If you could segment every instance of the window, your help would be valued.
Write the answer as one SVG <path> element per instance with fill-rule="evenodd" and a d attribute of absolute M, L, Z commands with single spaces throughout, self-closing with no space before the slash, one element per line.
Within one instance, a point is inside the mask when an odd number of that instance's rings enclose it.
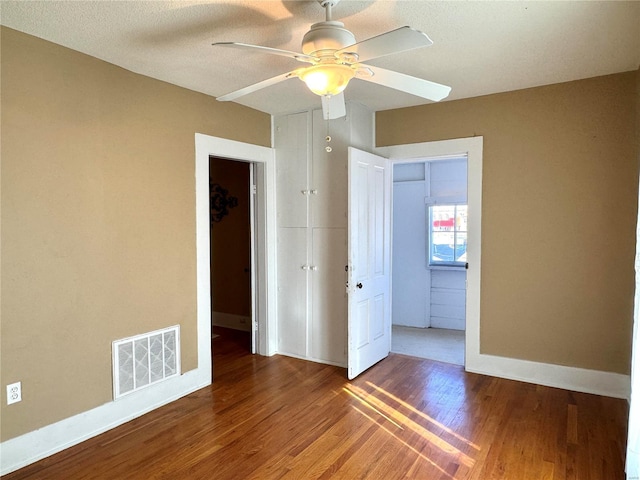
<path fill-rule="evenodd" d="M 436 266 L 441 265 L 446 266 L 464 266 L 466 262 L 467 244 L 467 205 L 433 205 L 429 206 L 429 266 Z"/>

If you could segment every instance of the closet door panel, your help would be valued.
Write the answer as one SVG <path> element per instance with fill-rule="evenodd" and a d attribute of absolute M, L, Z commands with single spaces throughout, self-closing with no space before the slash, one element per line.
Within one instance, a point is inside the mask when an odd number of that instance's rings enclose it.
<path fill-rule="evenodd" d="M 314 110 L 313 114 L 312 145 L 312 169 L 310 182 L 311 196 L 310 194 L 311 222 L 312 227 L 333 228 L 347 228 L 347 148 L 349 144 L 350 129 L 346 117 L 329 121 L 328 132 L 332 142 L 326 142 L 327 132 L 327 121 L 323 119 L 321 110 Z M 326 151 L 327 146 L 331 146 L 331 152 Z"/>
<path fill-rule="evenodd" d="M 302 357 L 307 357 L 307 327 L 308 305 L 307 234 L 307 228 L 279 228 L 278 233 L 278 349 L 279 353 Z"/>
<path fill-rule="evenodd" d="M 310 356 L 317 360 L 342 366 L 346 365 L 346 332 L 347 302 L 345 285 L 346 279 L 345 265 L 347 264 L 347 244 L 346 229 L 336 228 L 314 228 L 312 235 L 313 253 L 312 268 L 310 272 L 312 305 L 311 306 L 310 343 Z"/>
<path fill-rule="evenodd" d="M 308 190 L 309 160 L 310 151 L 309 142 L 310 112 L 277 117 L 274 122 L 274 141 L 276 152 L 277 212 L 278 227 L 308 227 L 308 208 L 309 194 Z"/>

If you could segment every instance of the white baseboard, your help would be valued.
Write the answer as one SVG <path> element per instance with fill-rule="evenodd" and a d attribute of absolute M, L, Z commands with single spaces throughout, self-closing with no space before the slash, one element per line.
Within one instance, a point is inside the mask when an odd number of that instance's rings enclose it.
<path fill-rule="evenodd" d="M 202 367 L 130 395 L 18 437 L 0 443 L 0 475 L 4 475 L 61 451 L 131 420 L 211 384 L 210 370 Z M 540 363 L 523 360 L 481 354 L 467 356 L 465 369 L 471 372 L 581 392 L 626 399 L 630 397 L 630 376 L 614 373 Z M 344 367 L 342 364 L 306 358 L 311 361 Z M 281 354 L 297 358 L 303 358 L 283 352 Z"/>
<path fill-rule="evenodd" d="M 205 368 L 201 368 L 170 379 L 119 399 L 15 438 L 10 439 L 0 444 L 0 475 L 4 475 L 47 457 L 120 425 L 211 384 L 210 371 Z"/>
<path fill-rule="evenodd" d="M 431 322 L 430 324 L 431 328 L 444 329 L 465 331 L 465 319 L 458 319 L 438 317 L 431 317 Z"/>
<path fill-rule="evenodd" d="M 301 355 L 285 352 L 278 351 L 277 354 L 288 357 L 307 361 L 339 367 L 344 368 L 348 367 L 346 361 L 340 362 L 329 361 L 312 357 L 308 357 Z"/>
<path fill-rule="evenodd" d="M 470 372 L 553 387 L 580 392 L 629 400 L 631 380 L 629 375 L 542 363 L 483 354 L 466 356 L 465 369 Z"/>
<path fill-rule="evenodd" d="M 251 331 L 251 317 L 220 312 L 212 312 L 212 322 L 214 326 L 218 326 L 238 330 L 247 331 Z"/>
<path fill-rule="evenodd" d="M 392 323 L 392 327 L 398 326 L 399 327 L 419 328 L 422 329 L 428 328 L 431 326 L 423 322 L 420 324 L 407 322 L 403 322 L 402 320 L 400 321 L 393 321 Z"/>

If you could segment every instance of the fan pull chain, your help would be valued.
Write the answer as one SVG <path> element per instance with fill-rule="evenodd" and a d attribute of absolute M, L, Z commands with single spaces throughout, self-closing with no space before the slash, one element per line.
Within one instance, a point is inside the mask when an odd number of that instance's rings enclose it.
<path fill-rule="evenodd" d="M 331 107 L 329 107 L 329 102 L 327 102 L 326 105 L 323 105 L 323 111 L 325 106 L 327 110 L 327 111 L 322 113 L 326 113 L 327 122 L 326 127 L 326 131 L 327 135 L 324 138 L 328 145 L 324 148 L 327 153 L 331 153 L 331 150 L 333 150 L 329 144 L 331 141 L 331 136 L 329 133 L 329 123 L 331 116 Z"/>

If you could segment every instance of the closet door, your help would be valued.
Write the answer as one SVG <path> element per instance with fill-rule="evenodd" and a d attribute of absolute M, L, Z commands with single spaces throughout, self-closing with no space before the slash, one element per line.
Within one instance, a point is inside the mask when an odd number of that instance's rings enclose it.
<path fill-rule="evenodd" d="M 308 291 L 309 266 L 307 260 L 307 228 L 279 228 L 278 234 L 278 352 L 298 357 L 307 357 L 307 343 Z"/>
<path fill-rule="evenodd" d="M 310 197 L 311 223 L 312 227 L 335 228 L 347 228 L 347 148 L 350 134 L 346 117 L 329 121 L 329 127 L 328 131 L 331 138 L 331 142 L 326 142 L 327 130 L 327 122 L 323 119 L 321 110 L 315 110 L 313 114 L 313 124 L 311 140 L 312 148 L 312 154 L 310 188 L 312 193 Z M 327 146 L 331 146 L 331 152 L 326 151 Z"/>
<path fill-rule="evenodd" d="M 274 143 L 276 147 L 277 214 L 277 227 L 308 227 L 309 179 L 309 156 L 310 152 L 309 143 L 310 115 L 309 111 L 297 114 L 277 117 L 275 122 Z"/>
<path fill-rule="evenodd" d="M 312 268 L 309 275 L 311 292 L 310 345 L 310 356 L 314 359 L 331 364 L 346 365 L 346 328 L 347 302 L 345 286 L 346 274 L 345 270 L 347 251 L 346 229 L 312 228 Z"/>

